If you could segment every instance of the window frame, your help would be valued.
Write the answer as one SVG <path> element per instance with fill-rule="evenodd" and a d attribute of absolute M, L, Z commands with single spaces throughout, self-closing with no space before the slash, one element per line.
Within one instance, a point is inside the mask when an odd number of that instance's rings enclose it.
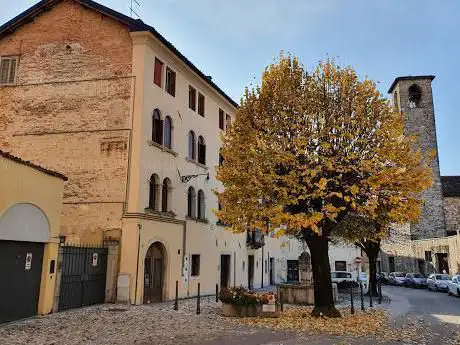
<path fill-rule="evenodd" d="M 164 146 L 169 149 L 172 149 L 172 141 L 173 127 L 172 120 L 170 116 L 166 116 L 163 122 L 163 146 Z M 168 129 L 168 125 L 169 123 L 169 127 Z"/>
<path fill-rule="evenodd" d="M 172 70 L 169 66 L 166 66 L 165 75 L 165 91 L 172 96 L 175 97 L 176 91 L 176 72 Z"/>
<path fill-rule="evenodd" d="M 195 161 L 196 159 L 196 135 L 194 131 L 192 130 L 190 130 L 188 134 L 188 150 L 187 157 L 192 160 Z"/>
<path fill-rule="evenodd" d="M 232 121 L 231 114 L 230 116 L 227 112 L 225 115 L 225 129 L 226 133 L 228 131 Z"/>
<path fill-rule="evenodd" d="M 200 116 L 205 117 L 205 95 L 200 92 L 198 92 L 198 98 L 197 111 Z M 202 99 L 202 103 L 201 101 Z"/>
<path fill-rule="evenodd" d="M 163 145 L 163 120 L 161 120 L 161 114 L 160 110 L 157 108 L 153 110 L 152 115 L 152 136 L 151 138 L 152 142 L 157 143 L 155 144 Z M 158 118 L 155 116 L 158 115 Z"/>
<path fill-rule="evenodd" d="M 161 187 L 161 212 L 170 212 L 170 195 L 171 181 L 168 177 L 164 178 Z"/>
<path fill-rule="evenodd" d="M 197 193 L 197 219 L 202 220 L 206 220 L 206 208 L 205 197 L 204 193 L 202 189 L 199 189 Z"/>
<path fill-rule="evenodd" d="M 17 84 L 18 72 L 19 60 L 19 56 L 15 55 L 9 55 L 7 56 L 0 56 L 0 86 L 13 86 Z M 6 82 L 2 82 L 2 67 L 3 61 L 9 61 L 9 63 L 7 75 L 7 80 Z M 12 66 L 11 61 L 14 61 L 14 74 L 12 79 L 11 81 Z"/>
<path fill-rule="evenodd" d="M 192 254 L 191 257 L 190 262 L 191 264 L 190 269 L 190 273 L 191 277 L 199 277 L 200 275 L 201 258 L 201 254 Z"/>
<path fill-rule="evenodd" d="M 348 272 L 347 269 L 347 262 L 344 260 L 336 260 L 334 263 L 334 267 L 336 272 Z M 343 269 L 337 269 L 341 267 L 345 268 Z M 341 266 L 342 265 L 344 266 Z"/>
<path fill-rule="evenodd" d="M 191 218 L 196 218 L 196 202 L 197 198 L 195 189 L 193 186 L 189 186 L 188 190 L 187 191 L 187 216 Z"/>
<path fill-rule="evenodd" d="M 161 60 L 156 57 L 154 59 L 154 72 L 153 83 L 159 87 L 162 88 L 163 80 L 163 76 L 164 64 Z M 157 70 L 157 66 L 159 66 L 159 70 Z"/>
<path fill-rule="evenodd" d="M 189 109 L 196 111 L 197 109 L 197 90 L 193 86 L 189 85 Z"/>
<path fill-rule="evenodd" d="M 153 173 L 150 177 L 149 182 L 149 196 L 148 209 L 155 211 L 157 211 L 159 198 L 159 194 L 158 187 L 159 177 L 157 174 Z"/>
<path fill-rule="evenodd" d="M 203 136 L 200 135 L 198 138 L 197 143 L 197 159 L 198 163 L 205 165 L 206 165 L 206 143 Z"/>
<path fill-rule="evenodd" d="M 223 109 L 219 108 L 219 129 L 223 131 L 225 130 L 225 113 Z"/>

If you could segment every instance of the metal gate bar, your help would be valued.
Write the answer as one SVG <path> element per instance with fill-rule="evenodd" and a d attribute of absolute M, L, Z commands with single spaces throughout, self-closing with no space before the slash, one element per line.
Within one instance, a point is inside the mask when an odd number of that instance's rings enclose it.
<path fill-rule="evenodd" d="M 61 282 L 58 311 L 62 310 L 90 305 L 104 302 L 105 298 L 106 277 L 107 269 L 107 260 L 108 248 L 81 247 L 75 246 L 62 246 Z"/>

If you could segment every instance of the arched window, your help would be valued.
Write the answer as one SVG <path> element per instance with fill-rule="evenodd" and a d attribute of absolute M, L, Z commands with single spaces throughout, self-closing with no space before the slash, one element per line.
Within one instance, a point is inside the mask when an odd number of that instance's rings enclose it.
<path fill-rule="evenodd" d="M 170 117 L 168 116 L 167 116 L 164 121 L 164 127 L 163 138 L 164 136 L 163 145 L 166 147 L 170 149 L 172 148 L 172 122 Z"/>
<path fill-rule="evenodd" d="M 188 158 L 194 160 L 195 160 L 196 156 L 195 147 L 196 143 L 195 142 L 195 135 L 193 131 L 190 131 L 188 137 Z"/>
<path fill-rule="evenodd" d="M 202 164 L 206 164 L 206 147 L 204 139 L 202 136 L 199 136 L 198 141 L 198 162 Z"/>
<path fill-rule="evenodd" d="M 152 141 L 161 145 L 162 144 L 163 134 L 163 124 L 160 116 L 160 112 L 157 108 L 153 111 L 152 118 Z"/>
<path fill-rule="evenodd" d="M 197 201 L 198 209 L 198 219 L 200 219 L 204 220 L 205 218 L 205 203 L 204 192 L 201 190 L 199 190 L 198 193 Z"/>
<path fill-rule="evenodd" d="M 188 190 L 188 196 L 187 194 L 188 203 L 188 207 L 187 214 L 188 216 L 193 218 L 196 217 L 196 195 L 195 190 L 191 185 Z"/>
<path fill-rule="evenodd" d="M 154 174 L 152 174 L 150 178 L 149 185 L 149 203 L 148 208 L 152 210 L 158 210 L 159 206 L 159 179 L 158 175 Z"/>
<path fill-rule="evenodd" d="M 409 99 L 410 105 L 413 105 L 418 106 L 421 100 L 422 93 L 420 88 L 415 84 L 414 84 L 410 86 L 408 90 L 409 95 Z"/>
<path fill-rule="evenodd" d="M 170 194 L 171 182 L 168 177 L 163 180 L 162 189 L 162 206 L 161 210 L 162 212 L 166 212 L 170 211 Z"/>

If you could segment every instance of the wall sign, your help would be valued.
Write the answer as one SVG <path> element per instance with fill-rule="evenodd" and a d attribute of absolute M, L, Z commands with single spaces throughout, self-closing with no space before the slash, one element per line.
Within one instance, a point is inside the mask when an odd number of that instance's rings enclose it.
<path fill-rule="evenodd" d="M 26 256 L 25 266 L 25 270 L 29 270 L 31 269 L 32 259 L 32 253 L 27 253 Z"/>
<path fill-rule="evenodd" d="M 98 265 L 98 253 L 93 253 L 92 256 L 92 266 L 94 266 L 94 267 Z"/>

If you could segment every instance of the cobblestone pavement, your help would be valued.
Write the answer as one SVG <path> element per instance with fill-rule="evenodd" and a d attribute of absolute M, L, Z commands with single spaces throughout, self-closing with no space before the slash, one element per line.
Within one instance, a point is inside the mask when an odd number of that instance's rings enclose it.
<path fill-rule="evenodd" d="M 182 300 L 179 305 L 179 311 L 173 311 L 173 302 L 139 306 L 112 305 L 107 304 L 72 310 L 35 318 L 0 326 L 0 345 L 7 345 L 132 345 L 184 345 L 189 344 L 212 345 L 289 345 L 312 344 L 322 345 L 331 344 L 384 344 L 375 339 L 323 336 L 274 331 L 258 328 L 250 328 L 233 323 L 220 315 L 220 303 L 215 302 L 215 297 L 206 297 L 201 300 L 201 314 L 196 316 L 196 299 Z M 453 340 L 458 334 L 449 322 L 437 322 L 427 316 L 421 315 L 423 306 L 415 308 L 411 305 L 410 310 L 401 311 L 397 324 L 412 322 L 421 330 L 431 334 L 429 344 L 460 344 L 460 338 Z M 414 294 L 421 294 L 418 299 L 430 298 L 432 306 L 429 312 L 441 313 L 441 306 L 437 307 L 436 298 L 439 297 L 443 303 L 455 303 L 456 299 L 439 294 L 429 293 L 425 291 L 415 292 L 390 288 L 391 295 L 402 294 L 402 299 L 407 298 L 404 293 L 412 299 Z M 341 295 L 339 305 L 349 305 L 349 298 L 345 295 Z M 389 309 L 393 304 L 388 301 L 380 306 Z M 449 310 L 449 315 L 454 318 L 458 315 Z M 452 341 L 443 341 L 450 337 Z M 456 320 L 460 323 L 460 317 Z M 460 326 L 456 329 L 460 332 Z M 417 301 L 411 300 L 412 304 Z"/>

